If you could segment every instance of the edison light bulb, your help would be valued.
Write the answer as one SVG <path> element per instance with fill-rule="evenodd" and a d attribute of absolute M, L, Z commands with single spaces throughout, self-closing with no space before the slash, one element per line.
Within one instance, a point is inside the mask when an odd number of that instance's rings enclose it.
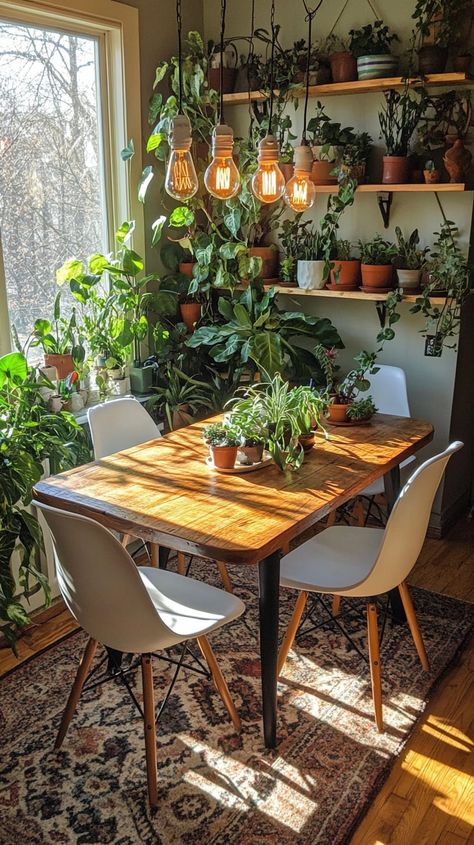
<path fill-rule="evenodd" d="M 285 190 L 285 179 L 278 165 L 279 153 L 278 145 L 273 135 L 268 135 L 261 140 L 259 145 L 258 168 L 254 174 L 251 182 L 252 190 L 257 199 L 264 203 L 271 203 L 281 198 Z"/>
<path fill-rule="evenodd" d="M 314 203 L 316 195 L 316 189 L 310 177 L 312 168 L 313 158 L 311 148 L 307 145 L 302 145 L 295 148 L 295 165 L 293 177 L 286 183 L 284 195 L 285 203 L 296 212 L 302 212 L 312 207 Z"/>
<path fill-rule="evenodd" d="M 234 142 L 232 129 L 224 124 L 220 124 L 215 127 L 212 137 L 212 159 L 204 175 L 204 183 L 207 190 L 212 196 L 222 200 L 230 199 L 238 193 L 240 186 L 240 175 L 232 155 Z"/>
<path fill-rule="evenodd" d="M 185 115 L 177 115 L 172 121 L 169 136 L 169 142 L 171 150 L 165 180 L 165 190 L 172 197 L 179 200 L 187 200 L 194 196 L 198 190 L 199 184 L 190 150 L 192 141 L 190 121 Z"/>

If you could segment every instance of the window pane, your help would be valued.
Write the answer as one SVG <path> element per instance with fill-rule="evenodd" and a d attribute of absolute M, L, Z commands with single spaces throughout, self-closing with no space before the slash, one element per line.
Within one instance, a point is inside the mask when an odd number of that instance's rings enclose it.
<path fill-rule="evenodd" d="M 97 40 L 90 37 L 0 21 L 0 223 L 4 254 L 7 293 L 10 321 L 17 329 L 22 341 L 26 338 L 36 318 L 51 315 L 56 292 L 55 271 L 70 256 L 82 257 L 107 249 L 104 201 L 104 171 L 101 150 L 100 105 Z M 65 314 L 73 306 L 67 292 L 63 298 Z"/>

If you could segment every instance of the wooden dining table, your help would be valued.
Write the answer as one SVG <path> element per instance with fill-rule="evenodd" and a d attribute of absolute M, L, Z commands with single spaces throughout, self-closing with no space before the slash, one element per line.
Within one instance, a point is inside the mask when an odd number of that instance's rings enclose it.
<path fill-rule="evenodd" d="M 238 566 L 258 566 L 259 596 L 259 623 L 264 740 L 267 747 L 275 747 L 277 740 L 277 659 L 279 624 L 279 587 L 281 550 L 292 540 L 383 476 L 389 505 L 395 501 L 400 485 L 399 464 L 428 444 L 433 436 L 432 424 L 416 419 L 377 414 L 368 425 L 331 427 L 328 440 L 318 434 L 315 445 L 297 472 L 281 472 L 274 463 L 246 474 L 221 474 L 206 464 L 208 450 L 202 439 L 202 429 L 210 420 L 202 421 L 159 438 L 41 481 L 35 486 L 34 496 L 41 502 L 91 517 L 109 528 L 176 551 L 210 558 Z"/>

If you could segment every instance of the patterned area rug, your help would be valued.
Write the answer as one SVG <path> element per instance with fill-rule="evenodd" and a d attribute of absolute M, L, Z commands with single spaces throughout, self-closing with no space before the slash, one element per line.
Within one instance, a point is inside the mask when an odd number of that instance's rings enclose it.
<path fill-rule="evenodd" d="M 412 591 L 432 668 L 430 674 L 423 673 L 406 626 L 387 626 L 382 645 L 385 734 L 377 734 L 373 721 L 368 668 L 338 631 L 327 626 L 300 636 L 279 684 L 279 747 L 275 753 L 264 750 L 261 733 L 259 663 L 257 656 L 257 588 L 254 569 L 231 571 L 236 591 L 248 605 L 244 617 L 211 637 L 242 719 L 242 735 L 235 734 L 217 693 L 207 679 L 185 671 L 180 677 L 158 728 L 159 810 L 154 817 L 148 812 L 142 722 L 123 686 L 110 682 L 88 692 L 81 702 L 60 752 L 52 751 L 56 730 L 86 637 L 78 633 L 8 675 L 0 684 L 0 838 L 1 845 L 143 845 L 304 845 L 340 845 L 348 840 L 360 816 L 381 785 L 424 708 L 430 692 L 463 643 L 472 624 L 472 605 L 421 590 Z M 215 564 L 195 563 L 192 575 L 219 584 Z M 165 689 L 171 672 L 158 660 L 155 666 L 157 700 Z M 282 632 L 295 598 L 282 590 Z M 352 633 L 364 648 L 363 632 L 354 622 Z M 134 683 L 141 698 L 139 673 Z"/>

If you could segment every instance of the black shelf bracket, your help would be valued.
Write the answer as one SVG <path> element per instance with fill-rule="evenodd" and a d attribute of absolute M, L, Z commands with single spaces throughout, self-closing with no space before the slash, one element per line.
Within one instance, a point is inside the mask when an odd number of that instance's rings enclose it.
<path fill-rule="evenodd" d="M 387 307 L 385 299 L 381 301 L 376 301 L 375 304 L 376 309 L 380 324 L 381 330 L 385 327 Z"/>
<path fill-rule="evenodd" d="M 386 230 L 389 226 L 390 218 L 390 211 L 392 203 L 393 196 L 393 192 L 377 192 L 377 201 L 381 214 L 383 221 L 384 227 Z"/>

